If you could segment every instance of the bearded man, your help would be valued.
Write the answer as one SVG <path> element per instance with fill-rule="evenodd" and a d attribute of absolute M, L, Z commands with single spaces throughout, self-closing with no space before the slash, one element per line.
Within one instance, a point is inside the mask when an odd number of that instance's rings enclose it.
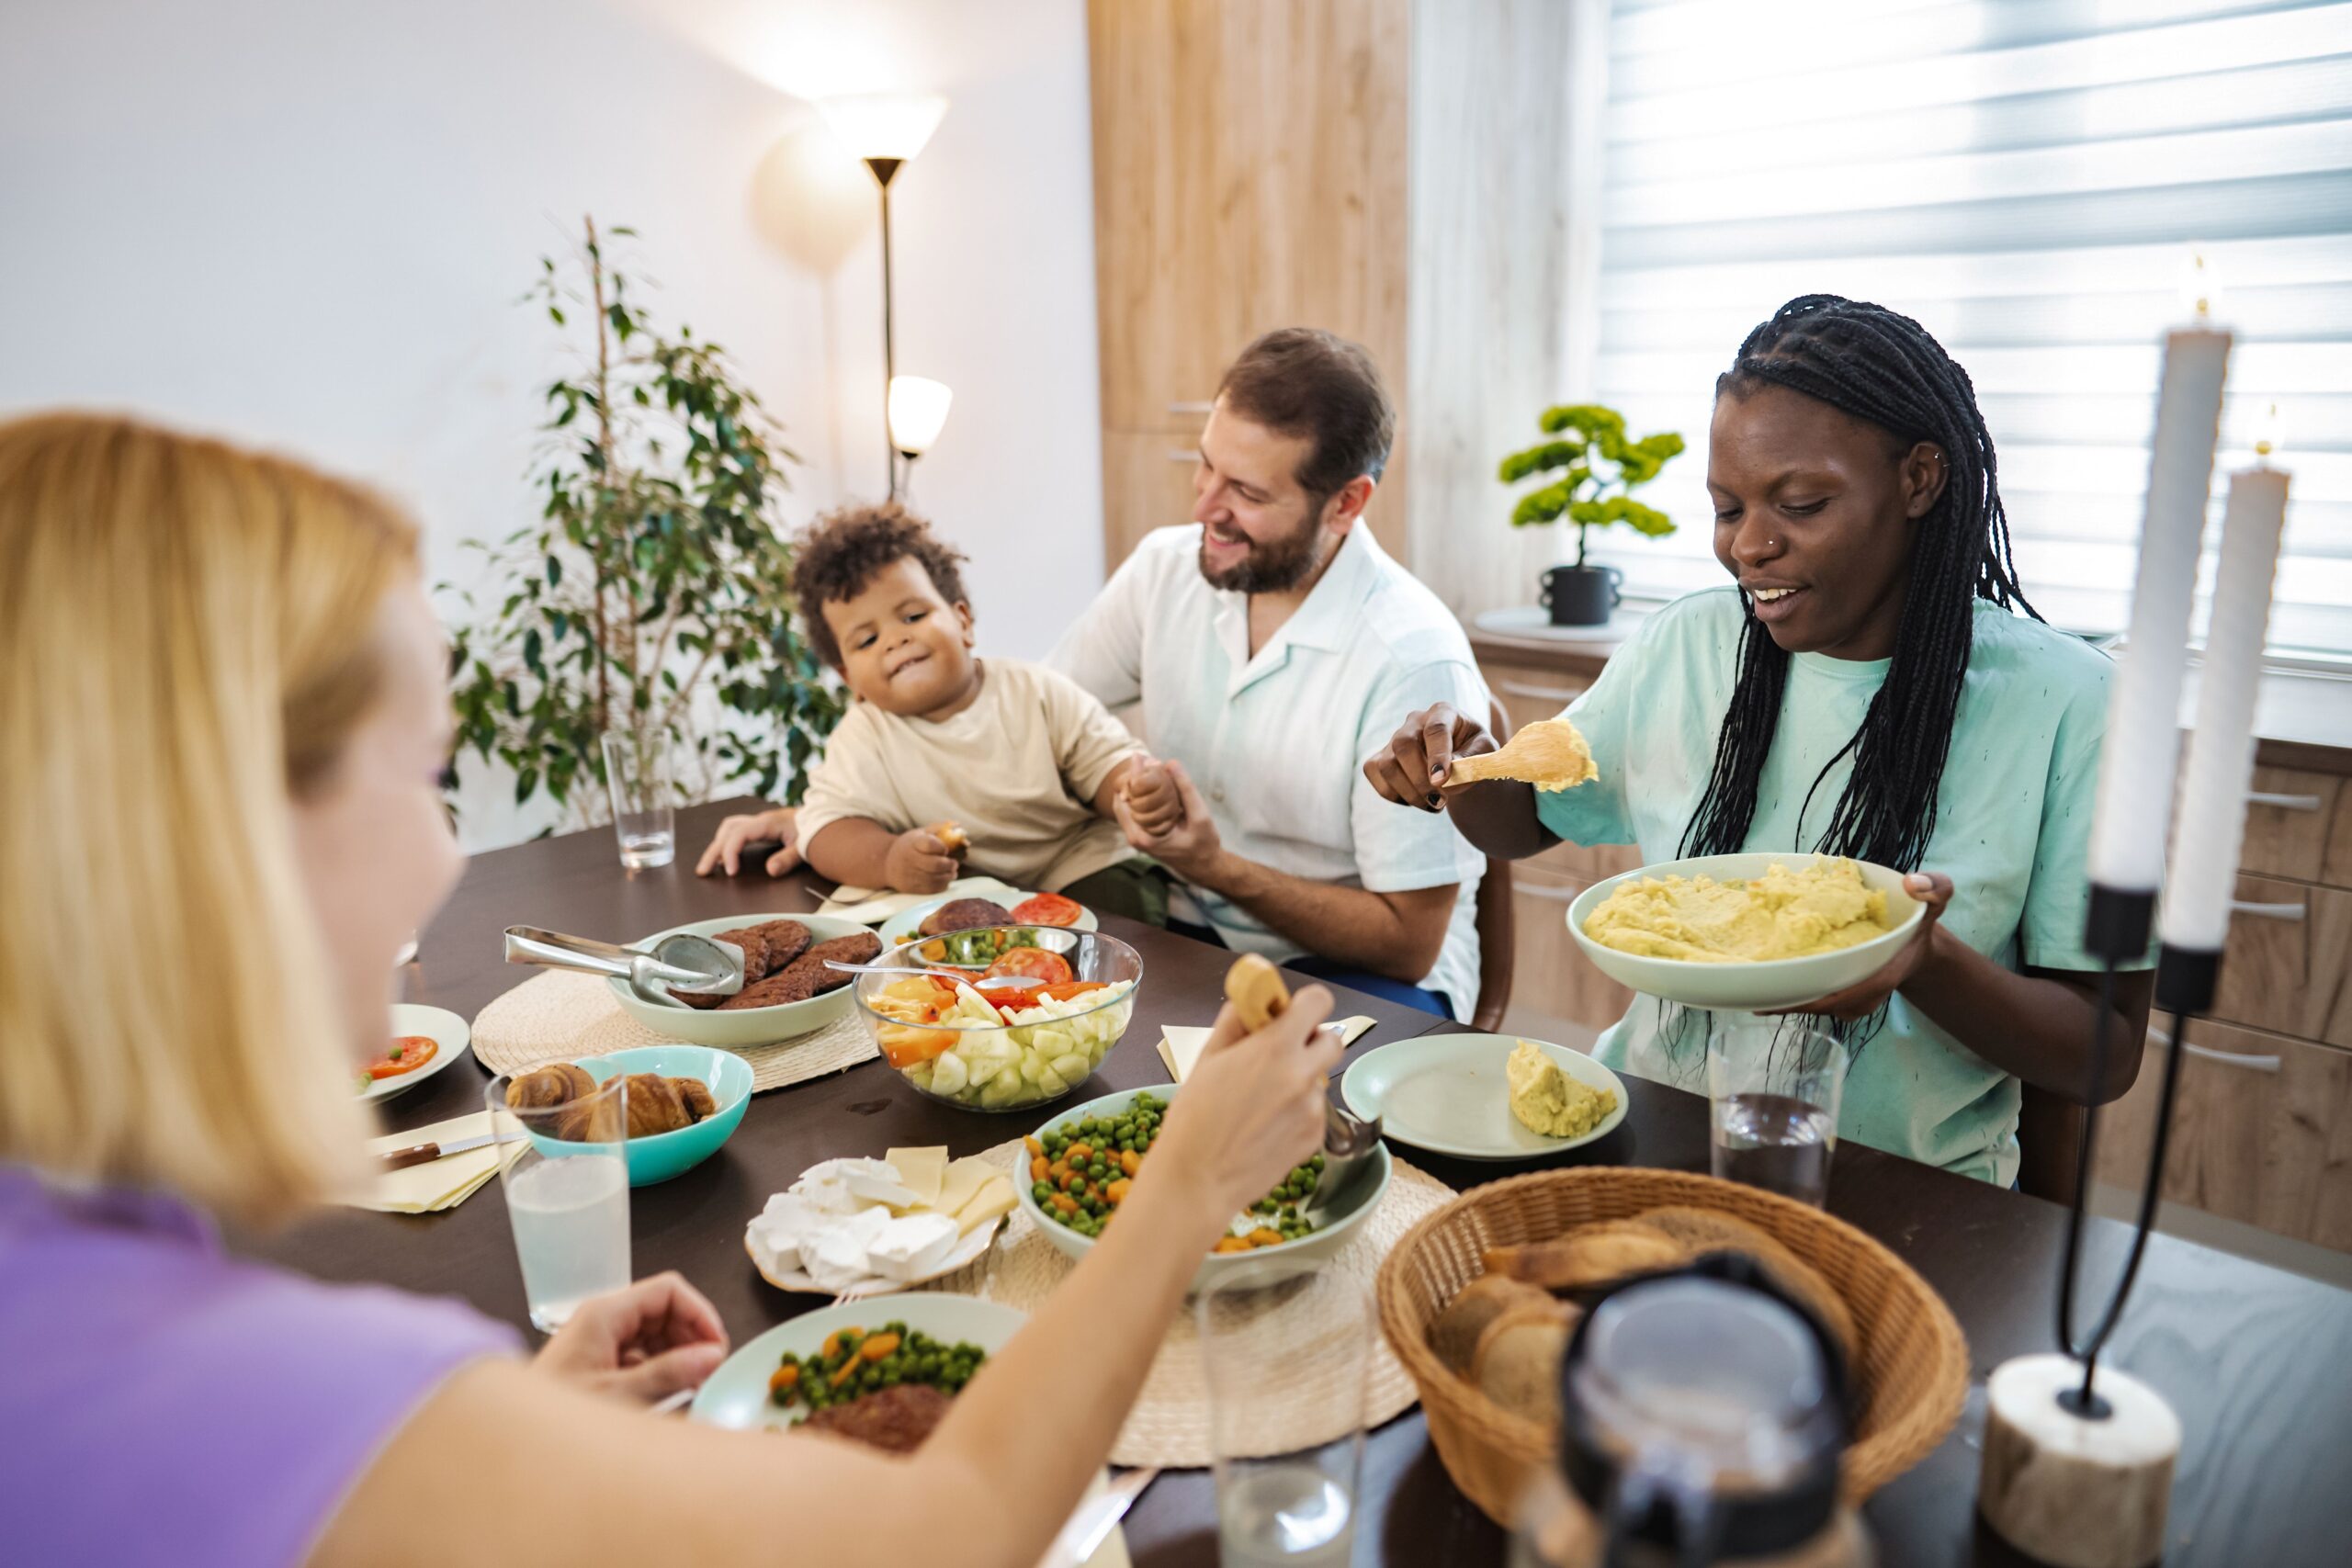
<path fill-rule="evenodd" d="M 1435 594 L 1382 551 L 1363 521 L 1394 441 L 1395 413 L 1365 350 L 1324 331 L 1292 328 L 1261 336 L 1225 372 L 1201 439 L 1191 523 L 1148 535 L 1055 649 L 1048 662 L 1115 708 L 1140 702 L 1143 739 L 1166 766 L 1137 778 L 1116 804 L 1128 840 L 1168 871 L 1172 927 L 1437 1013 L 1466 1019 L 1477 998 L 1475 889 L 1485 862 L 1442 815 L 1395 811 L 1372 790 L 1359 764 L 1388 743 L 1396 716 L 1444 702 L 1459 712 L 1486 714 L 1488 699 L 1462 627 Z"/>

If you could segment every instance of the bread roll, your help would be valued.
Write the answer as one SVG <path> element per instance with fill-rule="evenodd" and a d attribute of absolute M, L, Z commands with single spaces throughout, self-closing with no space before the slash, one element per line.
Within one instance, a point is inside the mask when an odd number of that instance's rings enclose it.
<path fill-rule="evenodd" d="M 1504 1275 L 1489 1273 L 1472 1280 L 1438 1315 L 1429 1329 L 1430 1346 L 1442 1361 L 1458 1376 L 1471 1378 L 1478 1340 L 1487 1326 L 1507 1311 L 1519 1306 L 1548 1306 L 1553 1300 L 1539 1288 Z"/>
<path fill-rule="evenodd" d="M 1228 968 L 1224 989 L 1244 1027 L 1252 1032 L 1262 1028 L 1285 1010 L 1291 998 L 1286 986 L 1272 964 L 1259 954 L 1244 953 Z"/>
<path fill-rule="evenodd" d="M 1474 1354 L 1472 1378 L 1483 1393 L 1503 1408 L 1549 1427 L 1556 1427 L 1560 1418 L 1559 1383 L 1562 1363 L 1577 1314 L 1570 1305 L 1546 1298 L 1541 1303 L 1512 1306 L 1492 1321 L 1482 1333 Z"/>
<path fill-rule="evenodd" d="M 1551 1291 L 1589 1290 L 1611 1283 L 1629 1275 L 1671 1267 L 1686 1259 L 1689 1248 L 1664 1233 L 1635 1220 L 1589 1224 L 1550 1241 L 1487 1249 L 1484 1258 L 1487 1273 L 1506 1275 Z"/>

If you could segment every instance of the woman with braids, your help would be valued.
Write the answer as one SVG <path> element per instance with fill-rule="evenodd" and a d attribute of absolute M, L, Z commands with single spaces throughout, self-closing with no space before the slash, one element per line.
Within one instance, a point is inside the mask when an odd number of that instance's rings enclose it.
<path fill-rule="evenodd" d="M 1438 706 L 1411 716 L 1365 773 L 1385 798 L 1453 816 L 1466 837 L 1488 853 L 1520 859 L 1562 841 L 1638 844 L 1646 862 L 1738 852 L 1832 852 L 1901 869 L 1928 916 L 1897 956 L 1864 983 L 1795 1010 L 1827 1019 L 1854 1052 L 1839 1117 L 1841 1136 L 2003 1185 L 2014 1180 L 2021 1078 L 2083 1103 L 2120 1096 L 2134 1077 L 2150 992 L 2146 974 L 2126 975 L 2119 989 L 2124 1058 L 2095 1087 L 2086 1063 L 2098 996 L 2083 939 L 2087 850 L 2109 661 L 2085 643 L 2043 625 L 2018 587 L 1990 441 L 1967 375 L 1915 321 L 1872 304 L 1814 295 L 1792 300 L 1749 335 L 1718 384 L 1708 465 L 1716 555 L 1736 583 L 1687 595 L 1651 616 L 1569 709 L 1601 769 L 1597 783 L 1546 795 L 1514 782 L 1441 787 L 1453 759 L 1496 747 L 1477 718 Z M 1599 1043 L 1600 1059 L 1652 1078 L 1692 1082 L 1707 1021 L 1645 997 Z"/>

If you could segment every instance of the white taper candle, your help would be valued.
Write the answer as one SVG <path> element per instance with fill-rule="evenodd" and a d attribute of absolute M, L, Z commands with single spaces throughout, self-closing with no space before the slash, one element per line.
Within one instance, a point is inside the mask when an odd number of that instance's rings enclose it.
<path fill-rule="evenodd" d="M 2112 687 L 2088 868 L 2092 883 L 2120 891 L 2153 894 L 2159 886 L 2178 742 L 2180 694 L 2186 664 L 2186 639 L 2201 544 L 2231 335 L 2225 332 L 2197 327 L 2173 330 L 2166 335 L 2138 571 L 2127 644 Z"/>
<path fill-rule="evenodd" d="M 2161 931 L 2166 947 L 2218 953 L 2226 941 L 2245 802 L 2254 761 L 2254 717 L 2289 483 L 2288 473 L 2265 466 L 2234 473 L 2230 485 L 2211 616 L 2171 851 Z"/>

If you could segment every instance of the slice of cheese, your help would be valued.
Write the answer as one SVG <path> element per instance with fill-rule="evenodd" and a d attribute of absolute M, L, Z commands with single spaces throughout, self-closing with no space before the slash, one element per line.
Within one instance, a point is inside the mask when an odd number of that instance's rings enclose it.
<path fill-rule="evenodd" d="M 957 1216 L 991 1177 L 1001 1177 L 1003 1173 L 982 1156 L 975 1156 L 956 1160 L 946 1167 L 938 1194 L 933 1206 L 936 1212 Z"/>
<path fill-rule="evenodd" d="M 980 1189 L 958 1213 L 956 1217 L 960 1235 L 967 1235 L 984 1225 L 1010 1214 L 1018 1202 L 1011 1179 L 1000 1174 L 989 1177 Z"/>
<path fill-rule="evenodd" d="M 938 1208 L 944 1175 L 947 1168 L 947 1150 L 944 1145 L 915 1148 L 892 1148 L 886 1153 L 885 1160 L 898 1171 L 899 1185 L 913 1193 L 920 1205 L 929 1208 Z"/>

